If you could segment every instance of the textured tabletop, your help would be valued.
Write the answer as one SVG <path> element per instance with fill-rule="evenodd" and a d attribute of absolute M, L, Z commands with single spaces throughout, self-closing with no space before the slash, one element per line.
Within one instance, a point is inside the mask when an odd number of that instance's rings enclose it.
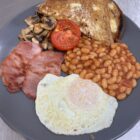
<path fill-rule="evenodd" d="M 42 1 L 43 0 L 0 0 L 0 28 L 2 28 L 5 24 L 19 13 L 27 9 L 33 5 L 34 5 Z M 130 18 L 140 27 L 140 0 L 115 0 L 120 6 L 125 14 Z M 25 140 L 21 135 L 17 133 L 12 130 L 0 119 L 0 140 Z M 126 134 L 117 140 L 140 140 L 140 122 L 138 122 L 136 126 L 133 128 Z"/>

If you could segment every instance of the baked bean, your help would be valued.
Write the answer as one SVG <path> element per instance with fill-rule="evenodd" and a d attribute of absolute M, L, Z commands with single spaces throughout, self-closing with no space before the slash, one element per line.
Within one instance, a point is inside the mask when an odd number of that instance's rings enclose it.
<path fill-rule="evenodd" d="M 82 59 L 80 58 L 82 57 L 78 56 L 75 58 L 80 61 Z"/>
<path fill-rule="evenodd" d="M 74 59 L 70 62 L 73 64 L 78 64 L 79 61 L 76 59 Z"/>
<path fill-rule="evenodd" d="M 126 91 L 126 87 L 124 86 L 120 86 L 119 89 L 120 92 L 123 93 Z"/>
<path fill-rule="evenodd" d="M 124 55 L 127 53 L 124 51 L 120 52 Z"/>
<path fill-rule="evenodd" d="M 104 66 L 107 67 L 110 65 L 111 65 L 112 61 L 110 60 L 108 60 L 104 62 Z"/>
<path fill-rule="evenodd" d="M 104 74 L 106 71 L 106 69 L 104 68 L 100 69 L 97 69 L 95 72 L 98 74 Z"/>
<path fill-rule="evenodd" d="M 101 76 L 99 75 L 95 75 L 95 77 L 93 79 L 94 82 L 99 82 L 101 78 Z"/>
<path fill-rule="evenodd" d="M 121 50 L 121 48 L 119 47 L 117 47 L 116 50 L 119 54 Z"/>
<path fill-rule="evenodd" d="M 123 66 L 123 70 L 126 74 L 128 71 L 128 70 L 127 66 Z"/>
<path fill-rule="evenodd" d="M 106 53 L 101 53 L 100 52 L 99 57 L 102 57 L 106 55 Z"/>
<path fill-rule="evenodd" d="M 134 79 L 132 79 L 132 86 L 133 88 L 137 86 L 137 81 Z"/>
<path fill-rule="evenodd" d="M 111 74 L 112 72 L 112 66 L 108 66 L 108 73 Z"/>
<path fill-rule="evenodd" d="M 119 70 L 115 69 L 112 71 L 112 75 L 116 77 L 117 75 L 118 77 L 118 71 Z"/>
<path fill-rule="evenodd" d="M 131 66 L 131 70 L 134 74 L 136 70 L 136 67 L 133 65 Z"/>
<path fill-rule="evenodd" d="M 96 66 L 95 65 L 91 65 L 91 69 L 94 70 L 96 69 Z"/>
<path fill-rule="evenodd" d="M 82 70 L 83 69 L 75 69 L 74 72 L 76 74 L 80 74 Z"/>
<path fill-rule="evenodd" d="M 83 65 L 82 64 L 78 64 L 77 67 L 79 69 L 83 69 Z"/>
<path fill-rule="evenodd" d="M 121 66 L 118 64 L 116 64 L 116 68 L 120 71 L 121 70 Z"/>
<path fill-rule="evenodd" d="M 68 57 L 74 59 L 72 58 L 76 58 L 76 55 L 73 53 L 72 53 L 68 55 Z"/>
<path fill-rule="evenodd" d="M 89 73 L 85 75 L 85 79 L 92 79 L 94 75 L 92 74 L 94 73 Z"/>
<path fill-rule="evenodd" d="M 68 67 L 64 64 L 62 64 L 61 68 L 63 72 L 68 72 Z"/>
<path fill-rule="evenodd" d="M 81 51 L 77 51 L 76 54 L 76 55 L 80 56 L 81 55 Z"/>
<path fill-rule="evenodd" d="M 127 73 L 126 78 L 127 79 L 131 79 L 133 77 L 133 73 L 131 71 Z"/>
<path fill-rule="evenodd" d="M 128 95 L 130 95 L 131 91 L 132 93 L 132 88 L 127 88 L 125 93 Z"/>
<path fill-rule="evenodd" d="M 110 77 L 112 78 L 108 79 L 108 83 L 110 84 L 114 84 L 116 81 L 117 80 L 116 77 Z"/>
<path fill-rule="evenodd" d="M 96 57 L 93 55 L 89 55 L 89 59 L 93 59 L 92 60 Z"/>
<path fill-rule="evenodd" d="M 119 94 L 118 96 L 117 94 L 117 99 L 120 100 L 124 100 L 126 98 L 126 94 Z"/>
<path fill-rule="evenodd" d="M 92 46 L 87 45 L 83 47 L 86 48 L 91 51 L 92 51 Z"/>
<path fill-rule="evenodd" d="M 76 68 L 76 66 L 74 65 L 69 65 L 69 67 L 71 70 L 75 70 Z"/>
<path fill-rule="evenodd" d="M 83 60 L 84 61 L 89 59 L 89 56 L 85 56 L 87 55 L 83 56 L 82 55 L 81 60 Z"/>
<path fill-rule="evenodd" d="M 136 79 L 140 78 L 140 71 L 137 71 L 136 74 Z"/>
<path fill-rule="evenodd" d="M 90 55 L 96 57 L 97 57 L 97 54 L 94 52 L 90 52 Z"/>
<path fill-rule="evenodd" d="M 116 59 L 112 62 L 116 64 L 121 62 L 120 61 L 119 59 L 118 59 Z"/>
<path fill-rule="evenodd" d="M 122 79 L 122 78 L 123 77 L 119 76 L 117 77 L 117 81 L 115 82 L 120 83 Z"/>
<path fill-rule="evenodd" d="M 118 85 L 116 84 L 111 84 L 113 85 L 109 85 L 108 88 L 108 89 L 112 90 L 116 90 L 118 87 Z"/>
<path fill-rule="evenodd" d="M 121 44 L 121 45 L 124 49 L 128 49 L 127 45 L 125 44 Z"/>
<path fill-rule="evenodd" d="M 113 49 L 117 48 L 118 47 L 117 44 L 112 44 L 111 47 Z"/>
<path fill-rule="evenodd" d="M 125 58 L 123 56 L 120 58 L 121 62 L 125 62 Z"/>
<path fill-rule="evenodd" d="M 113 90 L 109 90 L 109 95 L 110 95 L 114 97 L 116 96 L 116 92 Z"/>
<path fill-rule="evenodd" d="M 104 73 L 106 74 L 102 75 L 103 78 L 108 79 L 112 76 L 109 74 Z"/>
<path fill-rule="evenodd" d="M 70 50 L 66 52 L 68 53 L 66 54 L 71 54 L 73 52 Z"/>
<path fill-rule="evenodd" d="M 87 54 L 91 51 L 87 48 L 82 48 L 81 51 L 83 53 Z"/>
<path fill-rule="evenodd" d="M 79 48 L 83 48 L 85 45 L 82 43 L 81 42 L 78 46 Z"/>
<path fill-rule="evenodd" d="M 136 58 L 133 56 L 131 56 L 131 60 L 134 64 L 136 62 Z"/>
<path fill-rule="evenodd" d="M 132 66 L 132 65 L 129 61 L 129 63 L 127 63 L 127 67 L 130 71 Z"/>
<path fill-rule="evenodd" d="M 136 79 L 137 79 L 137 74 L 135 73 L 133 73 L 133 78 Z"/>
<path fill-rule="evenodd" d="M 91 45 L 91 42 L 89 40 L 85 40 L 84 43 L 86 45 Z"/>
<path fill-rule="evenodd" d="M 138 63 L 136 63 L 136 69 L 139 70 L 140 70 L 140 64 Z"/>
<path fill-rule="evenodd" d="M 97 49 L 97 53 L 99 54 L 104 52 L 105 50 L 105 48 L 99 47 L 101 48 Z"/>
<path fill-rule="evenodd" d="M 110 56 L 114 57 L 116 54 L 117 52 L 115 49 L 111 50 L 110 55 Z"/>
<path fill-rule="evenodd" d="M 100 62 L 97 60 L 95 61 L 94 59 L 94 64 L 97 68 L 98 67 L 100 66 Z"/>
<path fill-rule="evenodd" d="M 87 74 L 86 70 L 82 70 L 81 74 L 80 72 L 80 77 L 83 78 L 85 78 L 86 72 Z"/>
<path fill-rule="evenodd" d="M 123 76 L 123 72 L 121 70 L 119 73 L 119 76 Z"/>
<path fill-rule="evenodd" d="M 86 67 L 90 66 L 92 63 L 92 62 L 93 61 L 89 60 L 85 62 L 84 65 Z"/>
<path fill-rule="evenodd" d="M 71 58 L 68 56 L 64 58 L 68 61 L 71 61 Z"/>
<path fill-rule="evenodd" d="M 70 64 L 70 62 L 66 61 L 68 62 L 65 62 L 65 64 L 68 68 Z"/>
<path fill-rule="evenodd" d="M 102 86 L 105 90 L 108 86 L 107 85 L 107 80 L 106 79 L 102 79 Z"/>
<path fill-rule="evenodd" d="M 75 53 L 81 50 L 78 48 L 76 48 L 72 51 Z"/>

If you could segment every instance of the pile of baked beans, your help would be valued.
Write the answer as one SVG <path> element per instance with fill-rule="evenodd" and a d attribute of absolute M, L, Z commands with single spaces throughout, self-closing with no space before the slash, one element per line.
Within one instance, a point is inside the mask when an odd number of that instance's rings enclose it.
<path fill-rule="evenodd" d="M 90 40 L 89 38 L 83 37 L 80 42 L 78 46 L 74 49 L 67 52 L 64 57 L 65 61 L 62 65 L 62 71 L 63 71 L 68 74 L 73 74 L 71 73 L 79 74 L 81 78 L 87 79 L 91 79 L 92 81 L 97 83 L 102 87 L 104 91 L 110 95 L 115 97 L 119 100 L 123 100 L 124 99 L 129 95 L 131 94 L 133 88 L 136 87 L 137 83 L 136 79 L 140 78 L 140 65 L 136 60 L 136 59 L 133 55 L 128 49 L 127 45 L 120 43 L 116 43 L 111 45 L 111 47 L 99 42 Z"/>

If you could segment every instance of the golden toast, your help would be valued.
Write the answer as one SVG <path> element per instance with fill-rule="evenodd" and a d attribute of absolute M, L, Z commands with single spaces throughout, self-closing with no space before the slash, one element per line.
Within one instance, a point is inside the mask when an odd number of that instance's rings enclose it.
<path fill-rule="evenodd" d="M 120 32 L 121 18 L 122 14 L 120 10 L 116 4 L 111 0 L 48 0 L 42 4 L 40 4 L 38 8 L 38 12 L 43 14 L 45 15 L 49 15 L 53 16 L 57 19 L 65 19 L 67 18 L 72 20 L 76 22 L 80 25 L 82 33 L 96 40 L 104 42 L 108 44 L 110 44 L 114 42 L 119 36 Z"/>

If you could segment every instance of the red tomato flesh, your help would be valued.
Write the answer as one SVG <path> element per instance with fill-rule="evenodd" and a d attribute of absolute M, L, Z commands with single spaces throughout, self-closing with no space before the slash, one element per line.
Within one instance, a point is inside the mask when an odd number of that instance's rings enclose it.
<path fill-rule="evenodd" d="M 52 43 L 56 49 L 63 51 L 66 51 L 72 49 L 78 45 L 80 38 L 81 35 L 80 28 L 76 23 L 70 20 L 64 19 L 66 20 L 59 20 L 57 23 L 57 25 L 55 29 L 52 33 L 51 35 L 51 39 Z"/>

